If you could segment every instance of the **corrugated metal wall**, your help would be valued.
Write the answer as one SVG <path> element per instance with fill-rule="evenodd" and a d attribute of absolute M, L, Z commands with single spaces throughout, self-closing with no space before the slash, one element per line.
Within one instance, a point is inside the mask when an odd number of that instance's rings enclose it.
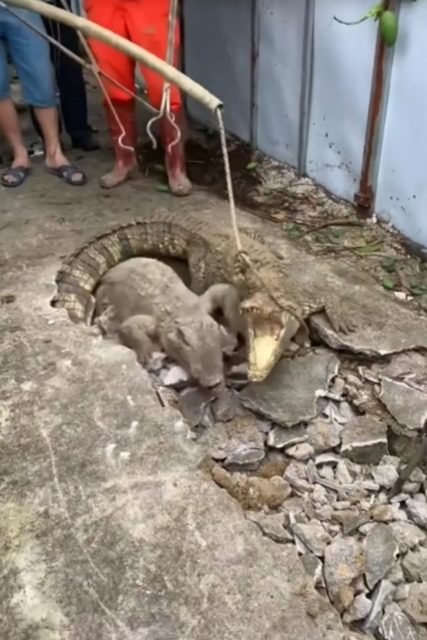
<path fill-rule="evenodd" d="M 216 0 L 184 0 L 185 54 L 186 72 L 222 98 L 226 108 L 227 129 L 277 160 L 290 163 L 337 195 L 352 201 L 359 187 L 370 102 L 378 28 L 371 20 L 350 28 L 334 21 L 334 15 L 349 21 L 358 19 L 374 4 L 372 0 Z M 427 23 L 427 0 L 402 1 L 399 39 L 393 55 L 387 54 L 391 64 L 390 90 L 385 89 L 384 121 L 373 152 L 378 164 L 378 174 L 373 171 L 374 208 L 381 217 L 389 220 L 410 239 L 427 247 L 427 183 L 425 179 L 427 155 L 427 87 L 424 81 L 423 67 L 427 54 L 425 27 Z M 200 106 L 189 104 L 192 115 L 206 123 L 212 122 Z M 400 0 L 394 0 L 393 6 L 399 10 Z"/>

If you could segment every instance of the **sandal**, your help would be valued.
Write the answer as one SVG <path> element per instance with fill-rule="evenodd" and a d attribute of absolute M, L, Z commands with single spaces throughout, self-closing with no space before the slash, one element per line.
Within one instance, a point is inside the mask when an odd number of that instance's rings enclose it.
<path fill-rule="evenodd" d="M 75 165 L 68 164 L 55 168 L 47 167 L 48 172 L 58 177 L 68 184 L 74 186 L 81 186 L 86 184 L 87 180 L 86 176 L 82 170 L 78 169 Z M 81 174 L 81 178 L 77 180 L 72 180 L 77 174 Z"/>
<path fill-rule="evenodd" d="M 29 167 L 21 166 L 17 166 L 15 167 L 9 167 L 1 176 L 1 182 L 4 187 L 12 188 L 21 186 L 25 181 L 31 171 Z M 12 181 L 7 179 L 8 177 L 12 178 Z"/>

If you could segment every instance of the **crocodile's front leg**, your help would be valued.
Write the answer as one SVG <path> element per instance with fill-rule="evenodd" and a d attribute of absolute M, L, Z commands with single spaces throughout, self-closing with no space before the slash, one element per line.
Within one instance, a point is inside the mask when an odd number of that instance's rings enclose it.
<path fill-rule="evenodd" d="M 305 315 L 315 315 L 313 314 L 324 312 L 334 332 L 345 334 L 352 332 L 357 328 L 357 324 L 352 316 L 347 309 L 340 308 L 335 302 L 327 302 L 319 300 L 310 302 L 304 309 Z"/>
<path fill-rule="evenodd" d="M 135 315 L 124 321 L 118 328 L 117 333 L 119 338 L 123 345 L 133 350 L 136 354 L 138 362 L 143 365 L 148 363 L 155 349 L 154 341 L 157 336 L 157 328 L 155 319 L 150 316 L 144 315 Z"/>

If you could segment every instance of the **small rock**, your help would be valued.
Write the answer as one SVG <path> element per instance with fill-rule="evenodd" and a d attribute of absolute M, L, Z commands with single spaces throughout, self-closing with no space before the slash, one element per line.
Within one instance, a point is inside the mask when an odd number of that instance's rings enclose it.
<path fill-rule="evenodd" d="M 394 504 L 393 505 L 383 504 L 372 506 L 369 512 L 373 520 L 377 522 L 391 522 L 397 520 L 407 520 L 407 517 L 404 511 L 400 509 L 398 505 Z"/>
<path fill-rule="evenodd" d="M 354 419 L 345 426 L 341 435 L 342 439 L 341 454 L 352 461 L 364 464 L 378 464 L 381 459 L 387 450 L 387 425 L 381 420 L 375 417 L 369 416 L 362 416 Z"/>
<path fill-rule="evenodd" d="M 334 508 L 339 511 L 340 510 L 346 510 L 350 509 L 351 505 L 350 501 L 338 500 L 334 502 Z"/>
<path fill-rule="evenodd" d="M 324 453 L 317 455 L 315 458 L 315 465 L 318 466 L 327 464 L 334 465 L 338 464 L 338 463 L 341 459 L 339 455 L 332 453 Z"/>
<path fill-rule="evenodd" d="M 353 483 L 353 478 L 349 470 L 345 460 L 340 460 L 337 465 L 335 472 L 336 479 L 340 484 L 345 485 Z"/>
<path fill-rule="evenodd" d="M 397 522 L 393 522 L 389 525 L 393 532 L 394 537 L 398 545 L 400 553 L 404 553 L 423 542 L 426 538 L 426 534 L 414 524 L 407 522 L 399 521 Z"/>
<path fill-rule="evenodd" d="M 214 399 L 213 394 L 206 390 L 194 387 L 185 389 L 180 395 L 179 400 L 179 409 L 184 418 L 189 424 L 190 428 L 194 428 L 199 426 L 208 427 L 213 426 L 214 422 L 211 405 Z"/>
<path fill-rule="evenodd" d="M 313 491 L 311 497 L 313 501 L 316 505 L 327 505 L 329 502 L 327 491 L 322 485 L 316 484 L 315 484 L 313 488 Z"/>
<path fill-rule="evenodd" d="M 269 538 L 278 543 L 286 543 L 294 541 L 292 535 L 284 528 L 283 523 L 284 519 L 282 514 L 265 514 L 257 512 L 249 511 L 246 514 L 246 518 L 258 526 L 264 535 Z"/>
<path fill-rule="evenodd" d="M 410 495 L 406 493 L 399 493 L 391 498 L 390 501 L 392 503 L 397 503 L 406 502 L 410 497 Z"/>
<path fill-rule="evenodd" d="M 414 623 L 421 624 L 427 624 L 427 582 L 421 583 L 413 583 L 409 585 L 409 591 L 407 599 L 401 604 L 403 610 Z"/>
<path fill-rule="evenodd" d="M 288 464 L 288 462 L 282 453 L 277 451 L 268 451 L 265 457 L 259 466 L 257 471 L 257 475 L 261 477 L 269 478 L 276 475 L 282 477 Z"/>
<path fill-rule="evenodd" d="M 406 503 L 408 514 L 410 518 L 414 523 L 423 528 L 427 530 L 427 503 L 418 501 L 413 499 L 409 499 Z"/>
<path fill-rule="evenodd" d="M 265 454 L 264 445 L 264 438 L 258 428 L 258 422 L 255 416 L 249 413 L 236 416 L 233 420 L 225 422 L 217 422 L 214 429 L 209 429 L 199 437 L 199 441 L 204 445 L 208 446 L 209 454 L 216 460 L 224 460 L 227 467 L 232 471 L 234 466 L 239 470 L 243 469 L 252 470 L 256 469 Z M 191 390 L 186 390 L 185 394 Z"/>
<path fill-rule="evenodd" d="M 402 565 L 404 573 L 409 582 L 427 582 L 427 548 L 423 547 L 408 552 L 404 558 L 403 557 Z"/>
<path fill-rule="evenodd" d="M 314 455 L 314 449 L 310 444 L 306 443 L 301 443 L 288 448 L 286 450 L 287 455 L 301 461 L 307 460 Z"/>
<path fill-rule="evenodd" d="M 326 451 L 334 448 L 339 445 L 341 441 L 340 434 L 342 429 L 338 424 L 319 420 L 310 424 L 306 430 L 309 444 L 311 445 L 316 453 Z"/>
<path fill-rule="evenodd" d="M 381 381 L 381 391 L 379 398 L 384 404 L 389 412 L 395 419 L 396 421 L 407 429 L 416 430 L 422 429 L 425 418 L 425 410 L 427 399 L 426 393 L 422 390 L 415 388 L 403 381 L 383 377 Z"/>
<path fill-rule="evenodd" d="M 301 556 L 301 560 L 307 574 L 313 578 L 314 586 L 321 585 L 323 584 L 323 566 L 321 561 L 315 555 L 308 551 Z"/>
<path fill-rule="evenodd" d="M 426 477 L 423 471 L 418 467 L 416 467 L 412 472 L 409 478 L 411 482 L 423 483 L 425 481 Z"/>
<path fill-rule="evenodd" d="M 282 427 L 276 426 L 269 432 L 267 442 L 268 446 L 273 448 L 280 449 L 284 448 L 307 441 L 307 435 L 306 428 L 301 426 L 294 427 L 290 429 L 285 429 Z"/>
<path fill-rule="evenodd" d="M 146 369 L 151 373 L 156 373 L 160 372 L 164 365 L 166 357 L 167 357 L 165 353 L 161 352 L 153 352 L 149 361 L 146 365 Z"/>
<path fill-rule="evenodd" d="M 341 614 L 343 612 L 350 607 L 353 602 L 355 598 L 355 591 L 353 587 L 349 585 L 344 585 L 339 591 L 334 601 L 335 606 Z"/>
<path fill-rule="evenodd" d="M 368 534 L 364 541 L 364 548 L 366 560 L 366 570 L 365 572 L 367 585 L 371 591 L 375 586 L 386 574 L 394 564 L 398 550 L 398 547 L 390 527 L 384 524 L 377 524 Z"/>
<path fill-rule="evenodd" d="M 234 467 L 247 468 L 253 468 L 257 466 L 260 461 L 264 458 L 265 453 L 263 448 L 251 447 L 251 446 L 242 444 L 235 449 L 224 461 L 224 466 L 229 469 Z"/>
<path fill-rule="evenodd" d="M 227 375 L 227 384 L 228 384 L 237 389 L 243 388 L 248 382 L 248 367 L 247 363 L 241 363 L 231 367 Z"/>
<path fill-rule="evenodd" d="M 331 482 L 335 481 L 335 475 L 333 470 L 331 466 L 327 465 L 324 465 L 318 469 L 318 473 L 320 477 Z"/>
<path fill-rule="evenodd" d="M 236 416 L 237 406 L 237 401 L 233 392 L 225 386 L 216 391 L 214 401 L 212 405 L 212 409 L 214 416 L 217 421 L 227 422 L 232 420 Z"/>
<path fill-rule="evenodd" d="M 303 492 L 312 490 L 312 486 L 307 480 L 306 472 L 304 464 L 298 461 L 292 461 L 288 466 L 285 471 L 284 477 L 289 483 L 295 489 Z"/>
<path fill-rule="evenodd" d="M 331 518 L 333 513 L 333 509 L 331 505 L 327 504 L 323 505 L 315 508 L 314 512 L 317 519 L 321 521 L 326 521 L 324 522 L 330 521 Z"/>
<path fill-rule="evenodd" d="M 365 569 L 365 557 L 362 545 L 353 538 L 338 538 L 326 547 L 324 555 L 324 576 L 327 588 L 332 601 L 336 602 L 341 590 L 345 587 L 351 586 L 352 582 L 361 575 L 362 575 Z"/>
<path fill-rule="evenodd" d="M 408 493 L 412 495 L 417 493 L 419 492 L 421 488 L 421 483 L 419 482 L 407 481 L 403 484 L 402 488 L 402 492 Z"/>
<path fill-rule="evenodd" d="M 394 599 L 396 602 L 400 602 L 407 599 L 409 595 L 409 585 L 407 584 L 402 584 L 397 586 L 395 590 L 393 595 Z"/>
<path fill-rule="evenodd" d="M 398 473 L 395 466 L 387 464 L 382 464 L 372 470 L 372 475 L 375 481 L 378 485 L 387 489 L 392 487 L 398 478 Z"/>
<path fill-rule="evenodd" d="M 163 371 L 160 377 L 163 385 L 169 387 L 177 388 L 181 388 L 187 383 L 189 379 L 189 375 L 184 369 L 177 365 L 174 365 L 167 370 Z"/>
<path fill-rule="evenodd" d="M 427 497 L 425 494 L 421 493 L 418 493 L 414 495 L 413 499 L 418 502 L 425 503 L 427 502 Z"/>
<path fill-rule="evenodd" d="M 385 608 L 385 611 L 379 627 L 379 631 L 380 637 L 384 640 L 417 640 L 414 628 L 408 618 L 403 612 L 400 606 L 395 603 L 392 603 Z"/>
<path fill-rule="evenodd" d="M 369 522 L 365 524 L 360 526 L 359 529 L 358 529 L 361 534 L 365 536 L 376 526 L 375 523 Z"/>
<path fill-rule="evenodd" d="M 387 580 L 383 580 L 377 585 L 372 598 L 372 607 L 368 617 L 365 622 L 363 628 L 365 632 L 374 633 L 380 624 L 384 607 L 392 602 L 392 598 L 394 591 L 394 585 Z"/>
<path fill-rule="evenodd" d="M 343 621 L 348 624 L 348 623 L 365 619 L 369 613 L 372 605 L 371 601 L 365 594 L 361 593 L 362 594 L 357 595 L 352 603 L 345 613 L 344 612 Z"/>
<path fill-rule="evenodd" d="M 396 585 L 403 583 L 405 578 L 404 579 L 403 571 L 401 566 L 397 561 L 386 575 L 385 578 L 391 582 Z"/>
<path fill-rule="evenodd" d="M 306 546 L 313 554 L 319 557 L 323 556 L 326 546 L 330 543 L 331 539 L 329 535 L 319 521 L 313 520 L 307 524 L 295 524 L 292 528 L 293 532 Z"/>
<path fill-rule="evenodd" d="M 292 492 L 288 482 L 282 478 L 277 476 L 267 479 L 254 476 L 249 477 L 244 474 L 238 473 L 231 474 L 227 471 L 218 465 L 215 465 L 211 471 L 212 477 L 216 483 L 227 491 L 232 497 L 238 501 L 244 510 L 260 510 L 266 507 L 273 510 L 279 508 Z"/>

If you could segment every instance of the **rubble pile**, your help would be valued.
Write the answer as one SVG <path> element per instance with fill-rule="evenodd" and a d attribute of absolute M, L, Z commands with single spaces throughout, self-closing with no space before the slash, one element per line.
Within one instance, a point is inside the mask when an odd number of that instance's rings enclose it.
<path fill-rule="evenodd" d="M 160 354 L 154 359 L 152 367 L 156 389 L 162 402 L 173 402 L 182 412 L 190 437 L 200 442 L 209 453 L 209 467 L 213 480 L 239 502 L 248 520 L 276 544 L 296 546 L 306 570 L 318 590 L 334 604 L 346 624 L 356 631 L 385 640 L 427 640 L 427 476 L 422 468 L 416 466 L 397 494 L 392 492 L 404 462 L 401 456 L 419 442 L 427 412 L 427 359 L 418 352 L 407 352 L 368 365 L 346 361 L 331 350 L 322 347 L 296 353 L 295 358 L 282 360 L 265 383 L 247 384 L 243 362 L 229 362 L 228 373 L 229 388 L 220 396 L 192 387 L 185 372 L 175 365 L 168 365 Z"/>

